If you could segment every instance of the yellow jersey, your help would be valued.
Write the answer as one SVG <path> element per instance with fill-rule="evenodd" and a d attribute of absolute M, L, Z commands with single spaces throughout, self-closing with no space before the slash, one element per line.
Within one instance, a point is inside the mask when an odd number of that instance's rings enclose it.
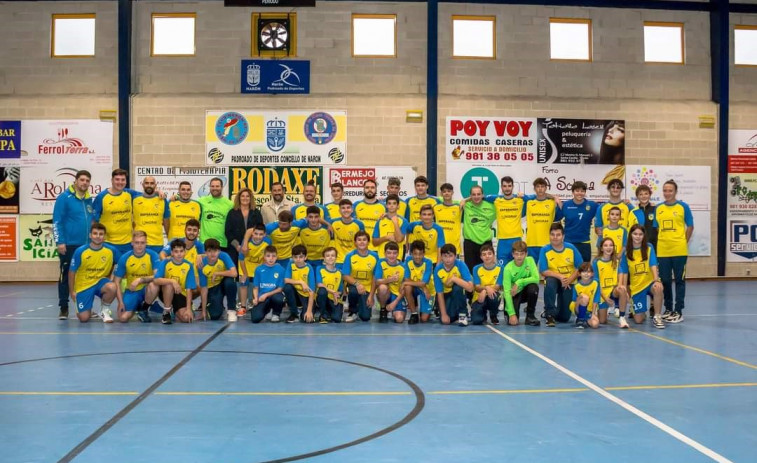
<path fill-rule="evenodd" d="M 299 234 L 301 230 L 307 227 L 307 220 L 295 220 L 291 225 L 288 230 L 284 231 L 279 228 L 279 222 L 274 222 L 266 225 L 266 234 L 270 239 L 272 243 L 277 249 L 277 259 L 281 260 L 291 258 L 292 249 L 295 245 L 300 244 Z"/>
<path fill-rule="evenodd" d="M 308 260 L 321 260 L 324 250 L 331 245 L 331 235 L 326 226 L 321 223 L 315 231 L 308 226 L 301 229 L 299 235 L 299 239 L 302 245 L 306 246 Z"/>
<path fill-rule="evenodd" d="M 144 231 L 147 235 L 147 246 L 163 246 L 164 220 L 170 217 L 170 210 L 167 200 L 161 198 L 157 196 L 149 197 L 141 196 L 133 199 L 133 211 L 134 229 Z"/>
<path fill-rule="evenodd" d="M 597 211 L 597 214 L 595 218 L 595 227 L 603 227 L 609 225 L 609 211 L 614 207 L 618 207 L 622 213 L 618 224 L 623 228 L 628 229 L 638 221 L 635 215 L 630 213 L 634 206 L 624 202 L 614 203 L 608 202 L 600 205 Z"/>
<path fill-rule="evenodd" d="M 185 233 L 185 226 L 187 221 L 191 219 L 200 220 L 201 212 L 201 207 L 199 202 L 190 199 L 186 202 L 179 200 L 169 202 L 169 225 L 168 238 L 169 242 L 174 239 L 184 237 Z"/>
<path fill-rule="evenodd" d="M 462 213 L 458 203 L 447 205 L 443 203 L 439 203 L 434 206 L 435 222 L 443 229 L 445 242 L 455 245 L 456 249 L 461 249 L 462 224 Z"/>
<path fill-rule="evenodd" d="M 431 205 L 432 207 L 440 203 L 440 201 L 437 197 L 429 195 L 422 199 L 415 196 L 407 198 L 407 210 L 406 217 L 409 222 L 421 221 L 420 215 L 420 211 L 423 205 Z"/>
<path fill-rule="evenodd" d="M 587 307 L 587 312 L 591 313 L 596 305 L 600 304 L 600 287 L 599 283 L 596 279 L 592 279 L 588 284 L 581 283 L 580 278 L 573 286 L 572 303 L 571 301 L 570 307 L 571 311 L 576 312 L 576 301 L 579 295 L 587 295 L 590 302 Z"/>
<path fill-rule="evenodd" d="M 396 296 L 400 296 L 400 292 L 401 286 L 404 280 L 409 277 L 409 271 L 399 260 L 393 264 L 389 263 L 385 258 L 379 259 L 379 261 L 375 269 L 374 274 L 376 280 L 390 278 L 396 275 L 398 277 L 397 281 L 388 284 L 389 291 Z"/>
<path fill-rule="evenodd" d="M 373 231 L 372 238 L 378 238 L 388 236 L 393 236 L 395 233 L 395 225 L 391 218 L 385 217 L 378 221 Z M 406 220 L 397 214 L 397 222 L 400 233 L 404 236 L 406 232 L 407 224 Z M 379 257 L 383 259 L 385 256 L 385 247 L 388 242 L 384 242 L 377 246 L 377 253 Z M 404 258 L 403 254 L 403 243 L 401 241 L 397 243 L 399 246 L 399 258 L 400 262 Z"/>
<path fill-rule="evenodd" d="M 341 293 L 343 290 L 343 285 L 342 272 L 337 268 L 330 270 L 324 266 L 319 266 L 316 272 L 316 285 L 321 284 L 329 290 Z M 337 297 L 329 294 L 329 297 L 335 304 L 339 302 Z"/>
<path fill-rule="evenodd" d="M 658 257 L 688 256 L 688 243 L 686 237 L 686 231 L 689 226 L 693 227 L 693 215 L 687 203 L 681 201 L 677 201 L 672 204 L 662 203 L 658 204 L 655 209 L 655 215 L 654 226 L 658 229 L 657 252 Z"/>
<path fill-rule="evenodd" d="M 95 221 L 99 222 L 106 227 L 106 241 L 110 244 L 121 245 L 130 243 L 132 238 L 133 214 L 133 200 L 136 194 L 132 194 L 132 190 L 126 189 L 119 193 L 114 195 L 107 189 L 98 194 L 93 203 L 94 215 Z"/>
<path fill-rule="evenodd" d="M 526 218 L 526 242 L 528 247 L 541 247 L 549 244 L 550 230 L 551 224 L 561 219 L 561 212 L 552 199 L 546 199 L 540 200 L 533 197 L 528 197 L 524 204 L 523 214 Z"/>
<path fill-rule="evenodd" d="M 475 266 L 472 273 L 474 286 L 499 286 L 500 280 L 500 275 L 502 268 L 501 266 L 496 264 L 491 268 L 487 268 L 483 263 Z M 476 301 L 481 291 L 474 291 L 473 301 Z"/>
<path fill-rule="evenodd" d="M 356 249 L 346 255 L 342 270 L 343 275 L 349 275 L 365 287 L 368 292 L 372 291 L 372 287 L 374 272 L 379 260 L 377 254 L 372 251 L 368 251 L 365 255 L 361 255 Z"/>
<path fill-rule="evenodd" d="M 235 266 L 230 256 L 225 252 L 221 251 L 215 263 L 211 265 L 207 256 L 203 256 L 201 266 L 199 269 L 199 286 L 202 287 L 212 288 L 220 284 L 223 278 L 224 277 L 213 277 L 213 274 L 217 272 L 223 272 L 231 269 Z"/>
<path fill-rule="evenodd" d="M 461 261 L 458 258 L 450 269 L 446 268 L 443 263 L 439 263 L 434 270 L 434 282 L 437 292 L 441 291 L 445 294 L 452 291 L 452 287 L 444 286 L 453 277 L 457 277 L 467 281 L 471 281 L 471 274 L 466 265 Z"/>
<path fill-rule="evenodd" d="M 365 228 L 362 222 L 358 220 L 353 220 L 348 223 L 343 222 L 341 218 L 336 220 L 332 221 L 333 239 L 332 243 L 337 251 L 337 260 L 336 262 L 340 264 L 344 262 L 346 255 L 355 249 L 354 236 L 359 231 L 364 231 Z"/>
<path fill-rule="evenodd" d="M 286 269 L 284 279 L 289 279 L 307 282 L 308 287 L 315 292 L 316 290 L 315 273 L 312 267 L 306 263 L 303 267 L 298 267 L 295 262 L 291 262 Z M 298 294 L 304 297 L 309 297 L 310 293 L 304 290 L 302 284 L 293 284 L 294 287 Z"/>
<path fill-rule="evenodd" d="M 354 213 L 353 212 L 354 217 L 362 223 L 366 232 L 368 233 L 369 237 L 373 237 L 373 231 L 379 219 L 386 211 L 385 206 L 381 203 L 377 201 L 374 203 L 368 203 L 362 200 L 356 202 L 353 207 Z M 369 243 L 369 249 L 376 250 L 376 247 Z"/>
<path fill-rule="evenodd" d="M 78 247 L 72 257 L 69 270 L 75 272 L 76 276 L 74 290 L 77 294 L 96 285 L 101 279 L 110 277 L 114 266 L 118 260 L 118 251 L 108 244 L 104 244 L 101 248 L 96 250 L 91 248 L 89 244 Z"/>
<path fill-rule="evenodd" d="M 495 195 L 489 195 L 484 198 L 485 201 L 491 202 L 494 206 L 496 213 L 497 235 L 498 240 L 512 239 L 516 238 L 521 239 L 523 236 L 522 222 L 524 199 L 517 196 L 507 197 Z"/>
<path fill-rule="evenodd" d="M 648 250 L 647 259 L 644 261 L 640 248 L 634 248 L 632 251 L 633 259 L 629 260 L 625 254 L 621 259 L 621 263 L 619 273 L 628 275 L 629 281 L 629 290 L 632 296 L 638 294 L 644 290 L 654 282 L 654 276 L 652 268 L 658 265 L 656 254 L 653 245 L 648 245 Z"/>
<path fill-rule="evenodd" d="M 266 235 L 258 244 L 251 238 L 247 244 L 247 251 L 239 262 L 239 268 L 238 270 L 240 274 L 244 274 L 243 267 L 248 278 L 253 278 L 256 268 L 263 263 L 264 251 L 267 246 L 272 244 L 271 240 Z"/>
<path fill-rule="evenodd" d="M 182 290 L 181 294 L 187 296 L 187 290 L 197 289 L 195 277 L 196 271 L 194 265 L 185 259 L 181 262 L 177 264 L 171 259 L 167 259 L 159 263 L 158 269 L 154 278 L 167 278 L 178 282 Z"/>
<path fill-rule="evenodd" d="M 144 255 L 138 257 L 131 250 L 119 258 L 114 273 L 115 277 L 125 279 L 127 289 L 136 280 L 143 278 L 148 278 L 153 277 L 158 265 L 160 261 L 159 257 L 154 251 L 147 249 Z M 137 286 L 136 292 L 144 288 L 145 284 L 141 284 Z"/>

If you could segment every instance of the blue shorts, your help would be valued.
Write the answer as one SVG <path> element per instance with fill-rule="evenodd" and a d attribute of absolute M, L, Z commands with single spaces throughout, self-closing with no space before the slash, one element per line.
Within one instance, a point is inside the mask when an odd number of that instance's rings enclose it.
<path fill-rule="evenodd" d="M 652 283 L 638 293 L 633 295 L 632 298 L 633 310 L 635 314 L 639 314 L 647 312 L 648 308 L 648 297 L 652 297 L 651 289 L 654 283 Z"/>
<path fill-rule="evenodd" d="M 309 264 L 312 266 L 313 270 L 316 270 L 318 267 L 323 265 L 323 261 L 322 259 L 312 260 L 308 259 L 307 262 Z"/>
<path fill-rule="evenodd" d="M 498 240 L 497 245 L 497 259 L 500 266 L 506 265 L 510 261 L 513 259 L 512 254 L 512 246 L 514 242 L 520 241 L 520 238 L 513 238 L 509 239 L 502 239 Z"/>
<path fill-rule="evenodd" d="M 598 307 L 600 310 L 605 310 L 610 308 L 607 302 L 605 302 L 602 298 L 601 301 Z M 618 298 L 614 296 L 610 295 L 610 300 L 614 301 L 614 306 L 612 307 L 617 307 L 619 303 L 619 298 Z"/>
<path fill-rule="evenodd" d="M 76 293 L 76 300 L 77 312 L 91 311 L 93 305 L 95 296 L 102 298 L 102 288 L 112 281 L 103 277 L 93 286 L 83 291 Z"/>
<path fill-rule="evenodd" d="M 529 246 L 527 249 L 527 255 L 532 257 L 537 265 L 539 264 L 539 258 L 542 247 L 540 246 Z"/>
<path fill-rule="evenodd" d="M 138 309 L 145 300 L 145 286 L 141 289 L 136 291 L 125 290 L 123 293 L 124 310 L 128 312 L 132 312 Z"/>
<path fill-rule="evenodd" d="M 407 310 L 406 300 L 403 298 L 397 305 L 394 310 L 397 311 L 406 312 Z M 395 301 L 399 296 L 396 295 L 392 293 L 390 293 L 387 303 L 387 305 Z"/>
<path fill-rule="evenodd" d="M 163 249 L 163 246 L 149 245 L 145 247 L 146 249 L 154 251 L 158 256 Z M 193 265 L 195 264 L 193 263 L 192 263 Z"/>
<path fill-rule="evenodd" d="M 118 251 L 120 255 L 124 255 L 124 254 L 133 250 L 131 243 L 121 244 L 117 244 L 107 243 L 114 247 Z"/>
<path fill-rule="evenodd" d="M 422 289 L 415 287 L 413 290 L 413 297 L 417 298 L 418 302 L 419 312 L 426 314 L 431 314 L 433 306 L 433 302 L 432 302 L 435 298 L 435 296 L 432 296 L 431 300 L 427 299 Z"/>

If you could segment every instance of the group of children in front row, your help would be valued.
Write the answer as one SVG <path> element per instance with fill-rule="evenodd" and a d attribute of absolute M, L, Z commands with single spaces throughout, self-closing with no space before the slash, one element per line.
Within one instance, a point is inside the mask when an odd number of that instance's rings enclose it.
<path fill-rule="evenodd" d="M 457 256 L 455 245 L 445 244 L 440 251 L 440 261 L 435 267 L 426 255 L 423 240 L 412 241 L 406 262 L 401 261 L 401 247 L 395 242 L 386 242 L 383 259 L 369 249 L 369 235 L 363 231 L 355 232 L 353 249 L 337 264 L 337 248 L 327 247 L 318 260 L 309 259 L 305 245 L 295 245 L 291 250 L 291 259 L 279 260 L 280 255 L 260 226 L 252 230 L 249 246 L 258 257 L 252 276 L 251 321 L 258 324 L 267 318 L 272 322 L 279 322 L 285 303 L 289 308 L 288 322 L 341 322 L 347 301 L 346 322 L 370 321 L 375 301 L 380 305 L 379 322 L 386 322 L 391 318 L 398 323 L 428 322 L 435 310 L 442 324 L 483 324 L 488 317 L 491 324 L 500 324 L 497 315 L 502 300 L 509 325 L 518 325 L 521 305 L 526 304 L 525 325 L 540 326 L 535 314 L 540 279 L 546 269 L 546 258 L 538 267 L 523 240 L 512 244 L 512 260 L 504 267 L 499 265 L 492 244 L 484 244 L 480 250 L 481 263 L 471 272 Z M 196 318 L 191 301 L 200 294 L 199 319 L 221 319 L 225 311 L 222 300 L 227 300 L 227 320 L 232 321 L 246 314 L 248 268 L 240 272 L 215 238 L 198 243 L 199 224 L 195 219 L 186 223 L 186 238 L 173 240 L 159 255 L 146 247 L 146 234 L 140 230 L 133 233 L 132 250 L 123 255 L 104 242 L 105 227 L 98 223 L 92 224 L 89 244 L 77 249 L 71 262 L 70 293 L 76 303 L 78 320 L 85 322 L 90 319 L 95 295 L 101 299 L 103 322 L 113 322 L 111 306 L 117 301 L 117 320 L 127 322 L 136 314 L 141 322 L 150 322 L 149 309 L 160 296 L 163 304 L 162 323 L 193 322 Z M 647 244 L 643 226 L 633 225 L 621 253 L 612 238 L 606 237 L 599 243 L 599 255 L 593 263 L 584 262 L 569 271 L 568 285 L 573 284 L 571 310 L 576 316 L 576 326 L 596 328 L 607 321 L 609 309 L 614 308 L 621 328 L 627 328 L 625 309 L 630 295 L 635 323 L 643 323 L 647 309 L 647 297 L 653 297 L 655 307 L 661 307 L 662 291 L 654 248 Z M 241 272 L 240 307 L 236 305 L 237 288 L 236 279 Z M 562 235 L 562 225 L 557 223 L 551 227 Z"/>

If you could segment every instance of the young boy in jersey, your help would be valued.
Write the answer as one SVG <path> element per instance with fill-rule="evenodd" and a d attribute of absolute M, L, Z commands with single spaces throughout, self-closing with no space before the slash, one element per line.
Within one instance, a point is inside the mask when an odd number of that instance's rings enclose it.
<path fill-rule="evenodd" d="M 599 324 L 606 324 L 608 317 L 608 309 L 613 308 L 619 318 L 619 328 L 626 329 L 629 327 L 625 317 L 628 295 L 628 290 L 625 286 L 619 283 L 618 274 L 619 259 L 615 244 L 611 238 L 603 238 L 598 248 L 598 255 L 593 264 L 593 268 L 594 274 L 600 284 L 601 292 L 600 294 L 601 298 L 598 313 Z"/>
<path fill-rule="evenodd" d="M 117 289 L 115 283 L 110 280 L 114 266 L 120 257 L 116 248 L 105 243 L 106 227 L 96 222 L 90 226 L 90 243 L 77 248 L 73 255 L 69 269 L 69 293 L 77 308 L 77 317 L 81 323 L 85 323 L 91 318 L 94 298 L 99 297 L 101 301 L 101 309 L 100 316 L 104 323 L 113 323 L 110 305 L 117 296 Z"/>
<path fill-rule="evenodd" d="M 439 306 L 442 323 L 446 325 L 455 322 L 460 326 L 468 326 L 467 318 L 468 312 L 466 297 L 465 293 L 474 291 L 471 274 L 464 262 L 456 258 L 457 250 L 453 244 L 444 244 L 441 249 L 441 261 L 434 269 L 434 283 L 437 294 L 437 302 Z"/>
<path fill-rule="evenodd" d="M 619 179 L 611 179 L 607 186 L 609 197 L 608 201 L 602 204 L 598 207 L 594 222 L 596 235 L 602 237 L 602 228 L 608 223 L 609 217 L 609 210 L 613 207 L 617 207 L 621 210 L 620 226 L 626 229 L 637 222 L 637 217 L 633 214 L 631 214 L 632 206 L 623 201 L 621 195 L 624 188 L 623 182 Z"/>
<path fill-rule="evenodd" d="M 160 261 L 159 257 L 153 250 L 147 249 L 147 234 L 143 231 L 137 230 L 132 233 L 132 251 L 125 254 L 120 258 L 114 272 L 114 280 L 117 289 L 118 311 L 118 321 L 123 322 L 128 322 L 136 312 L 139 320 L 144 323 L 151 322 L 148 311 L 158 294 L 156 286 L 149 286 L 153 279 Z M 125 279 L 123 289 L 121 282 Z"/>
<path fill-rule="evenodd" d="M 340 203 L 343 198 L 344 185 L 340 182 L 335 182 L 330 185 L 330 190 L 333 201 L 325 205 L 326 210 L 328 214 L 328 220 L 330 221 L 337 220 L 341 216 L 340 211 Z"/>
<path fill-rule="evenodd" d="M 520 240 L 511 244 L 512 259 L 504 268 L 502 272 L 502 287 L 505 303 L 505 310 L 509 318 L 509 325 L 517 324 L 519 317 L 521 304 L 527 303 L 525 324 L 531 326 L 540 326 L 540 322 L 535 316 L 535 311 L 539 290 L 539 272 L 536 263 L 532 257 L 527 255 L 528 247 L 524 241 Z M 514 315 L 516 323 L 511 323 Z"/>
<path fill-rule="evenodd" d="M 559 198 L 555 197 L 550 198 L 547 194 L 547 189 L 548 185 L 545 179 L 541 178 L 536 178 L 533 182 L 533 187 L 536 195 L 525 198 L 525 202 L 523 208 L 523 216 L 526 217 L 526 242 L 528 246 L 528 254 L 534 259 L 537 264 L 541 264 L 539 260 L 541 249 L 550 243 L 550 228 L 554 222 L 559 222 L 562 218 L 562 212 L 559 206 Z"/>
<path fill-rule="evenodd" d="M 473 282 L 475 292 L 473 296 L 473 303 L 471 307 L 471 322 L 475 325 L 482 325 L 486 320 L 486 314 L 489 313 L 489 320 L 492 325 L 499 325 L 499 320 L 497 314 L 499 309 L 500 299 L 501 282 L 500 274 L 502 267 L 498 265 L 493 247 L 490 243 L 485 243 L 480 250 L 480 256 L 483 263 L 475 266 L 473 270 Z M 513 314 L 508 321 L 512 325 L 517 324 L 517 320 Z"/>
<path fill-rule="evenodd" d="M 348 199 L 342 199 L 339 204 L 341 218 L 333 220 L 331 224 L 333 232 L 333 245 L 337 251 L 337 268 L 341 269 L 346 255 L 354 249 L 354 239 L 357 232 L 366 230 L 362 222 L 353 217 L 353 209 L 352 202 Z"/>
<path fill-rule="evenodd" d="M 386 214 L 378 220 L 373 230 L 372 243 L 377 249 L 378 258 L 385 258 L 385 253 L 384 248 L 389 242 L 400 243 L 404 243 L 407 224 L 405 219 L 398 215 L 398 207 L 400 203 L 400 198 L 396 195 L 392 194 L 387 197 L 385 202 Z M 400 261 L 403 256 L 400 255 Z"/>
<path fill-rule="evenodd" d="M 343 278 L 347 285 L 349 306 L 348 315 L 345 322 L 349 323 L 354 322 L 359 318 L 363 321 L 370 321 L 374 300 L 374 272 L 378 262 L 378 257 L 376 253 L 369 250 L 369 234 L 364 231 L 358 231 L 354 236 L 355 249 L 347 254 L 342 268 Z"/>
<path fill-rule="evenodd" d="M 386 323 L 388 320 L 388 313 L 391 312 L 393 318 L 396 323 L 400 323 L 404 322 L 407 309 L 404 294 L 404 282 L 409 276 L 409 271 L 398 258 L 399 256 L 399 245 L 395 242 L 388 242 L 385 247 L 385 258 L 381 258 L 376 266 L 374 274 L 380 308 L 379 323 Z"/>
<path fill-rule="evenodd" d="M 405 281 L 404 290 L 407 303 L 411 314 L 409 320 L 408 324 L 416 324 L 420 321 L 424 323 L 429 321 L 432 311 L 433 302 L 436 293 L 432 279 L 434 267 L 431 261 L 425 257 L 425 246 L 422 240 L 415 240 L 410 245 L 410 255 L 405 264 L 408 270 L 408 275 Z M 420 318 L 418 311 L 420 307 Z"/>
<path fill-rule="evenodd" d="M 620 207 L 611 207 L 608 213 L 608 223 L 602 229 L 602 235 L 600 239 L 608 238 L 612 239 L 616 247 L 616 251 L 618 255 L 622 255 L 624 250 L 625 244 L 627 240 L 627 230 L 620 225 L 621 211 Z"/>
<path fill-rule="evenodd" d="M 278 262 L 284 269 L 288 265 L 291 257 L 291 250 L 296 244 L 300 244 L 299 235 L 300 231 L 307 226 L 307 219 L 293 221 L 293 216 L 291 212 L 283 209 L 278 215 L 278 221 L 266 225 L 266 233 L 278 251 Z"/>
<path fill-rule="evenodd" d="M 296 323 L 301 320 L 310 323 L 314 321 L 313 308 L 315 300 L 315 273 L 311 265 L 307 263 L 308 249 L 303 245 L 296 245 L 292 250 L 292 260 L 285 270 L 284 279 L 284 295 L 289 308 L 290 314 L 286 321 L 288 323 Z M 298 304 L 302 307 L 301 315 L 298 310 Z"/>
<path fill-rule="evenodd" d="M 186 253 L 186 246 L 183 240 L 175 239 L 170 243 L 171 258 L 160 262 L 152 285 L 161 287 L 164 306 L 162 318 L 162 324 L 172 324 L 172 311 L 174 311 L 176 320 L 185 323 L 191 323 L 194 319 L 192 308 L 193 292 L 196 288 L 195 273 L 195 266 L 185 259 Z"/>
<path fill-rule="evenodd" d="M 433 206 L 439 203 L 439 199 L 427 193 L 429 184 L 428 179 L 424 176 L 419 176 L 414 179 L 414 186 L 416 195 L 407 199 L 407 218 L 409 222 L 415 222 L 421 220 L 421 211 L 423 206 L 427 205 L 431 206 L 433 211 Z"/>
<path fill-rule="evenodd" d="M 241 251 L 243 257 L 240 261 L 238 270 L 240 286 L 239 287 L 239 299 L 240 303 L 237 312 L 238 317 L 242 317 L 247 313 L 248 295 L 248 286 L 251 286 L 255 270 L 263 261 L 263 254 L 266 247 L 272 244 L 270 238 L 266 237 L 265 225 L 261 224 L 257 224 L 252 228 L 248 229 L 244 236 Z"/>
<path fill-rule="evenodd" d="M 284 288 L 284 268 L 277 262 L 278 258 L 277 248 L 271 245 L 265 248 L 264 253 L 264 260 L 263 264 L 257 267 L 253 279 L 253 294 L 251 318 L 251 323 L 259 323 L 264 320 L 268 312 L 272 312 L 271 322 L 275 323 L 279 322 L 284 303 L 283 286 Z"/>
<path fill-rule="evenodd" d="M 331 239 L 331 234 L 328 226 L 324 224 L 321 215 L 321 209 L 317 206 L 307 206 L 306 215 L 307 226 L 299 231 L 299 240 L 306 248 L 309 257 L 307 263 L 314 269 L 322 264 L 321 257 L 324 250 L 330 245 Z"/>
<path fill-rule="evenodd" d="M 324 324 L 331 322 L 339 323 L 342 319 L 343 311 L 342 297 L 343 291 L 342 273 L 336 265 L 337 255 L 337 250 L 333 247 L 327 247 L 323 253 L 323 265 L 316 270 L 316 280 L 317 292 L 316 301 L 320 314 L 319 323 Z"/>
<path fill-rule="evenodd" d="M 576 328 L 584 329 L 588 327 L 595 328 L 599 328 L 599 321 L 597 315 L 601 289 L 599 283 L 594 277 L 594 273 L 590 262 L 583 262 L 578 269 L 580 277 L 573 287 L 572 300 L 570 307 L 571 311 L 576 314 L 576 320 L 575 324 Z"/>
<path fill-rule="evenodd" d="M 441 250 L 445 243 L 444 231 L 439 225 L 434 222 L 434 213 L 433 206 L 426 204 L 421 207 L 420 216 L 420 221 L 410 223 L 407 228 L 408 241 L 412 242 L 416 240 L 420 240 L 424 242 L 426 251 L 426 257 L 430 259 L 434 265 L 440 262 Z"/>
<path fill-rule="evenodd" d="M 389 177 L 387 180 L 387 198 L 391 195 L 397 195 L 398 199 L 400 197 L 401 187 L 401 180 L 397 177 Z M 400 198 L 397 211 L 397 214 L 406 219 L 407 213 L 407 203 Z"/>
<path fill-rule="evenodd" d="M 205 253 L 198 261 L 199 280 L 201 295 L 201 311 L 203 321 L 209 316 L 211 320 L 220 320 L 224 312 L 223 299 L 227 300 L 227 320 L 233 322 L 237 320 L 236 303 L 237 287 L 235 280 L 238 274 L 232 258 L 225 252 L 221 251 L 219 240 L 210 238 L 204 241 Z"/>
<path fill-rule="evenodd" d="M 573 198 L 562 203 L 560 207 L 564 217 L 565 231 L 565 241 L 575 246 L 579 251 L 584 262 L 589 262 L 591 259 L 591 245 L 590 240 L 591 226 L 599 206 L 593 201 L 586 199 L 587 184 L 582 181 L 575 181 L 571 187 Z"/>
<path fill-rule="evenodd" d="M 453 200 L 454 188 L 450 183 L 445 183 L 440 186 L 442 202 L 433 206 L 433 210 L 436 223 L 444 230 L 444 242 L 455 245 L 458 249 L 461 245 L 462 231 L 462 210 L 459 202 Z"/>

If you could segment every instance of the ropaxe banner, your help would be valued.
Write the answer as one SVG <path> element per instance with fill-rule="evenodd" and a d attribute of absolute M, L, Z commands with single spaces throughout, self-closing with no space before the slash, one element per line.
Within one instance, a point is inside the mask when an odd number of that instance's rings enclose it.
<path fill-rule="evenodd" d="M 321 203 L 323 198 L 324 170 L 322 166 L 288 166 L 266 167 L 244 166 L 230 166 L 229 171 L 229 196 L 233 198 L 242 188 L 249 188 L 253 193 L 256 203 L 260 205 L 270 199 L 271 187 L 273 183 L 280 182 L 284 186 L 287 197 L 296 203 L 303 203 L 303 194 L 305 185 L 309 182 L 314 182 L 316 186 L 316 202 Z"/>
<path fill-rule="evenodd" d="M 289 111 L 265 112 L 246 110 L 206 111 L 206 165 L 269 165 L 273 166 L 290 165 L 346 165 L 347 116 L 345 111 Z"/>

